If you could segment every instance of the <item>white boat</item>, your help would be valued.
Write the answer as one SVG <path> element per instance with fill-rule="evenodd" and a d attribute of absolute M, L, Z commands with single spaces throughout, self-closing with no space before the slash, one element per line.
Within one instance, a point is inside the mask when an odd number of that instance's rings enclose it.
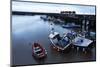
<path fill-rule="evenodd" d="M 79 36 L 75 38 L 72 42 L 73 45 L 77 47 L 77 50 L 79 50 L 79 48 L 83 48 L 83 50 L 84 52 L 86 48 L 90 45 L 91 45 L 91 44 L 93 41 L 84 37 L 79 37 Z"/>
<path fill-rule="evenodd" d="M 60 34 L 58 32 L 54 32 L 50 34 L 49 37 L 52 44 L 51 45 L 59 51 L 61 50 L 62 51 L 66 49 L 66 48 L 70 46 L 71 42 L 69 38 L 65 36 L 61 37 L 60 38 Z"/>
<path fill-rule="evenodd" d="M 48 21 L 48 19 L 46 15 L 41 16 L 39 17 L 45 21 Z"/>
<path fill-rule="evenodd" d="M 66 25 L 62 25 L 63 28 L 80 28 L 82 26 L 78 25 L 74 24 L 76 23 L 67 23 Z"/>

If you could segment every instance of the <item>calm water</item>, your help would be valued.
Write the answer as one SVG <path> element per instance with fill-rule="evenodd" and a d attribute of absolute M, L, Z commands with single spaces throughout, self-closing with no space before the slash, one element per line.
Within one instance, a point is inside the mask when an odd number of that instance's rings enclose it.
<path fill-rule="evenodd" d="M 91 52 L 90 52 L 86 54 L 84 54 L 80 52 L 78 52 L 72 49 L 68 52 L 62 53 L 57 52 L 53 50 L 50 48 L 50 44 L 51 44 L 48 38 L 48 37 L 50 33 L 51 28 L 50 23 L 52 22 L 47 21 L 43 21 L 40 17 L 40 15 L 30 16 L 29 16 L 13 15 L 12 18 L 12 64 L 17 65 L 21 65 L 34 64 L 38 64 L 53 63 L 67 62 L 82 61 L 88 61 L 95 60 L 95 48 L 92 49 Z M 37 42 L 41 43 L 44 48 L 45 46 L 45 50 L 46 48 L 48 55 L 47 54 L 47 58 L 44 59 L 39 61 L 34 59 L 32 56 L 32 44 L 33 42 Z M 60 24 L 55 24 L 52 26 L 56 29 L 54 30 L 57 31 L 61 33 L 62 35 L 62 33 L 70 31 L 71 30 L 69 30 L 62 28 Z"/>

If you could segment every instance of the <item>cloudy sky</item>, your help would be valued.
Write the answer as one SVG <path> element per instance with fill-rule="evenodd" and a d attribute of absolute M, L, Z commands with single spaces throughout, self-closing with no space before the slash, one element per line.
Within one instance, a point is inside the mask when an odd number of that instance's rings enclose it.
<path fill-rule="evenodd" d="M 75 5 L 71 5 L 67 4 L 69 5 L 65 4 L 67 5 L 61 4 L 53 4 L 41 3 L 37 3 L 33 2 L 35 3 L 31 2 L 17 2 L 13 1 L 12 4 L 12 11 L 22 11 L 35 12 L 41 12 L 45 13 L 43 12 L 50 13 L 60 13 L 60 11 L 76 11 L 77 14 L 90 14 L 95 15 L 95 6 L 89 6 Z"/>

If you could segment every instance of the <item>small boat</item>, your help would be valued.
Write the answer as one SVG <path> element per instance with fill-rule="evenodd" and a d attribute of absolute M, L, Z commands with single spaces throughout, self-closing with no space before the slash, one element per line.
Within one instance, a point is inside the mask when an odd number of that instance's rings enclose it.
<path fill-rule="evenodd" d="M 66 37 L 60 37 L 59 33 L 57 32 L 53 32 L 55 33 L 51 33 L 49 36 L 51 42 L 52 44 L 50 45 L 54 47 L 53 48 L 57 49 L 57 51 L 62 51 L 66 49 L 66 48 L 70 46 L 71 42 L 69 38 L 65 36 Z"/>
<path fill-rule="evenodd" d="M 60 19 L 56 19 L 56 18 L 52 21 L 55 23 L 63 23 L 65 22 Z"/>
<path fill-rule="evenodd" d="M 47 52 L 45 48 L 44 48 L 38 43 L 34 43 L 32 46 L 32 55 L 36 58 L 41 59 L 39 58 L 43 58 L 47 56 Z"/>
<path fill-rule="evenodd" d="M 74 24 L 76 23 L 67 23 L 67 25 L 62 25 L 63 28 L 80 28 L 82 26 L 78 25 Z"/>

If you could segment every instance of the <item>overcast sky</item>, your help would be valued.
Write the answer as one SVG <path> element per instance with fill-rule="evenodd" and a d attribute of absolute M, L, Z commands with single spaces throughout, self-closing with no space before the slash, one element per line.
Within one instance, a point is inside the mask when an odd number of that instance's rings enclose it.
<path fill-rule="evenodd" d="M 77 14 L 90 14 L 95 15 L 95 6 L 89 6 L 75 5 L 69 5 L 65 4 L 67 5 L 58 4 L 54 4 L 40 3 L 26 2 L 14 2 L 13 0 L 12 5 L 12 11 L 22 11 L 35 12 L 40 12 L 53 13 L 60 13 L 60 11 L 76 11 Z"/>

